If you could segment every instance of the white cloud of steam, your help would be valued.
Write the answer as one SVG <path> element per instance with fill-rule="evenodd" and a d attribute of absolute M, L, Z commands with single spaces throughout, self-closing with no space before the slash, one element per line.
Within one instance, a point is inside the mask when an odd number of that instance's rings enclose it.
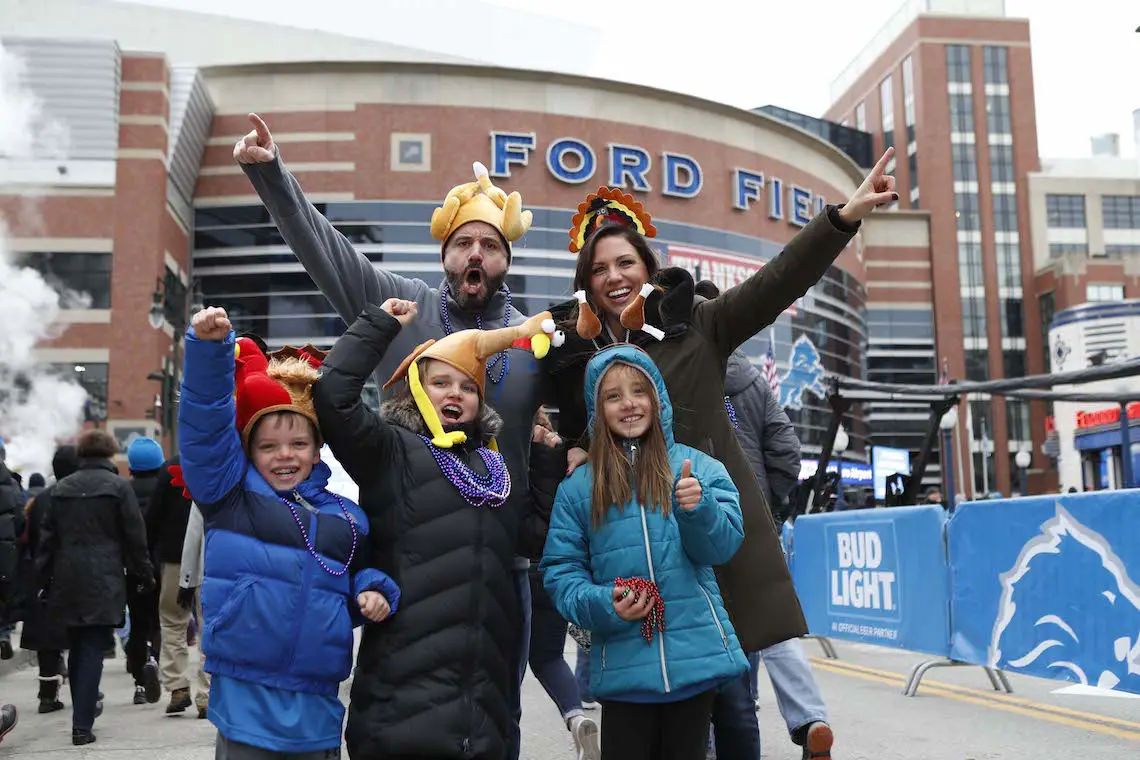
<path fill-rule="evenodd" d="M 50 473 L 50 462 L 58 442 L 72 439 L 79 431 L 87 396 L 81 386 L 34 361 L 35 346 L 59 333 L 57 321 L 61 307 L 61 295 L 34 270 L 15 265 L 6 220 L 0 215 L 0 422 L 0 438 L 4 439 L 8 466 L 15 471 Z M 39 101 L 26 85 L 23 61 L 0 45 L 0 154 L 0 160 L 47 158 L 66 154 L 66 129 L 45 114 Z M 31 197 L 19 204 L 20 222 L 26 227 L 39 211 Z M 66 294 L 67 306 L 72 306 L 76 294 Z"/>

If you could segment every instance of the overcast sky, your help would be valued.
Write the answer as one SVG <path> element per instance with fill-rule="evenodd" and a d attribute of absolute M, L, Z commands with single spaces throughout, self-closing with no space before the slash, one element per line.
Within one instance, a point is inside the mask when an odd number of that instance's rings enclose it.
<path fill-rule="evenodd" d="M 241 4 L 228 0 L 134 0 L 151 4 L 199 10 L 437 49 L 504 65 L 563 70 L 633 82 L 683 92 L 744 107 L 772 104 L 819 116 L 830 103 L 830 84 L 898 9 L 902 0 L 784 0 L 703 0 L 694 3 L 671 0 L 624 0 L 607 3 L 556 0 L 294 0 Z M 1124 155 L 1136 156 L 1132 111 L 1140 106 L 1140 4 L 1135 0 L 1081 0 L 1077 3 L 1041 0 L 1006 0 L 1006 15 L 1030 18 L 1040 153 L 1045 158 L 1088 156 L 1090 135 L 1119 132 Z M 505 27 L 512 13 L 488 12 L 489 4 L 518 12 L 522 30 L 550 29 L 536 14 L 563 22 L 561 35 L 513 33 Z"/>

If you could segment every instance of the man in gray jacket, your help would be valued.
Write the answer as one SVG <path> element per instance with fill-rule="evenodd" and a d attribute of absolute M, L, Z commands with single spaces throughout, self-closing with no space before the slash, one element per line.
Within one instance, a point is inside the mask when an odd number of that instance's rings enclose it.
<path fill-rule="evenodd" d="M 249 114 L 253 130 L 235 144 L 234 154 L 291 250 L 344 322 L 351 325 L 368 304 L 380 304 L 390 298 L 410 299 L 418 304 L 418 317 L 398 334 L 373 376 L 380 388 L 419 343 L 465 329 L 497 328 L 523 322 L 527 317 L 511 305 L 511 293 L 503 284 L 511 262 L 511 248 L 505 228 L 464 210 L 462 198 L 441 248 L 443 279 L 438 288 L 380 269 L 354 247 L 306 198 L 298 181 L 285 167 L 266 123 L 255 114 Z M 487 362 L 486 403 L 497 411 L 505 423 L 497 442 L 508 466 L 514 488 L 529 491 L 529 455 L 533 421 L 540 404 L 541 377 L 537 361 L 531 352 L 512 349 Z M 515 666 L 520 690 L 528 657 L 530 615 L 529 562 L 521 556 L 516 563 L 516 588 L 519 595 L 523 629 Z M 510 760 L 519 758 L 521 692 L 515 694 L 515 718 Z M 478 197 L 473 207 L 490 202 Z M 436 234 L 436 217 L 431 228 Z M 441 208 L 437 216 L 447 216 Z"/>
<path fill-rule="evenodd" d="M 777 703 L 793 741 L 803 748 L 803 760 L 830 760 L 833 735 L 827 720 L 826 708 L 800 641 L 792 639 L 748 655 L 751 667 L 749 689 L 725 687 L 715 703 L 713 717 L 717 756 L 726 760 L 759 760 L 760 754 L 758 727 L 753 707 L 757 696 L 759 663 L 762 658 L 776 695 Z M 746 453 L 771 509 L 775 513 L 799 479 L 801 449 L 793 425 L 763 376 L 739 348 L 730 356 L 725 381 L 725 400 L 739 440 Z M 712 282 L 702 281 L 696 285 L 697 295 L 714 299 L 720 292 Z M 746 694 L 751 697 L 746 708 L 743 698 Z"/>

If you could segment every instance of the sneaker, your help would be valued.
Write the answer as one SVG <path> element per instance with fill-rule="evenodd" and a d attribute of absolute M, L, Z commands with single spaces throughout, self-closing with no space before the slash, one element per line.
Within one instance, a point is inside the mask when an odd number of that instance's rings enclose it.
<path fill-rule="evenodd" d="M 198 719 L 206 719 L 208 712 L 208 707 L 199 706 L 197 709 L 198 711 Z"/>
<path fill-rule="evenodd" d="M 134 688 L 133 705 L 142 705 L 148 703 L 146 690 L 143 686 L 139 685 Z"/>
<path fill-rule="evenodd" d="M 808 727 L 804 743 L 802 760 L 831 760 L 831 749 L 834 741 L 833 732 L 830 726 L 823 722 L 814 722 Z"/>
<path fill-rule="evenodd" d="M 585 710 L 593 710 L 598 709 L 599 705 L 596 701 L 586 699 L 582 699 L 582 708 Z"/>
<path fill-rule="evenodd" d="M 192 702 L 188 688 L 177 689 L 172 692 L 170 701 L 165 711 L 167 715 L 182 713 L 191 706 Z"/>
<path fill-rule="evenodd" d="M 72 734 L 72 744 L 78 746 L 96 742 L 96 736 L 91 730 L 77 729 L 73 729 Z"/>
<path fill-rule="evenodd" d="M 0 707 L 0 742 L 9 733 L 14 729 L 18 722 L 18 713 L 17 708 L 13 705 L 8 704 Z"/>
<path fill-rule="evenodd" d="M 573 723 L 572 734 L 578 760 L 600 760 L 601 756 L 600 749 L 600 734 L 598 724 L 590 718 L 583 718 Z"/>
<path fill-rule="evenodd" d="M 152 704 L 157 703 L 161 697 L 162 690 L 159 678 L 159 668 L 153 657 L 147 661 L 143 668 L 143 684 L 146 702 Z"/>

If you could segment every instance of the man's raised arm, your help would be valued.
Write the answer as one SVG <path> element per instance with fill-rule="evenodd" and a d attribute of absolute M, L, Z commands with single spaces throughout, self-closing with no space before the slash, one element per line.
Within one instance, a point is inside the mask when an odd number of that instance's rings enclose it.
<path fill-rule="evenodd" d="M 306 198 L 298 180 L 283 166 L 279 151 L 265 122 L 257 114 L 249 114 L 253 130 L 235 144 L 233 157 L 242 167 L 286 242 L 310 276 L 346 324 L 351 324 L 369 303 L 380 304 L 390 298 L 417 300 L 427 285 L 374 267 L 367 257 L 357 252 L 352 245 Z"/>

